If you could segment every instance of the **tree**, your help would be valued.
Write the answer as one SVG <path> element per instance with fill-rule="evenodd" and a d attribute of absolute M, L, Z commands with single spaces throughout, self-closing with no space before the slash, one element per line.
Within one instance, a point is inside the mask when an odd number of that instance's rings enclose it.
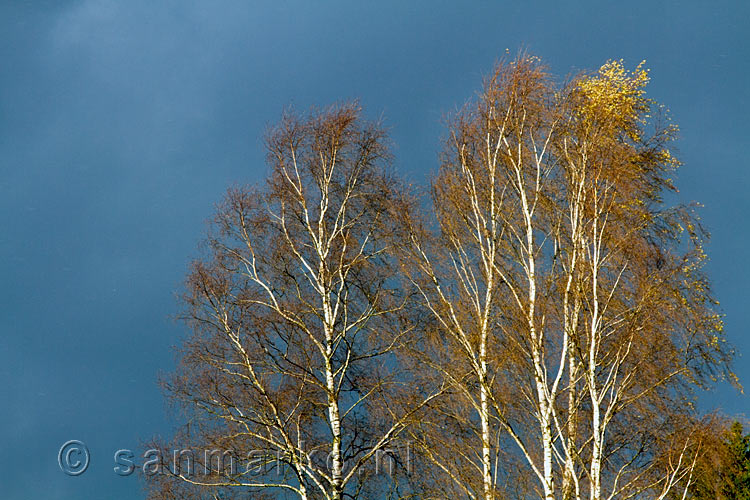
<path fill-rule="evenodd" d="M 702 269 L 704 233 L 691 207 L 665 205 L 664 194 L 675 190 L 669 177 L 679 164 L 667 148 L 678 129 L 656 119 L 660 108 L 644 96 L 648 76 L 641 66 L 629 73 L 620 62 L 609 62 L 594 74 L 582 74 L 561 87 L 555 84 L 536 58 L 524 56 L 496 68 L 476 100 L 453 118 L 440 170 L 432 188 L 437 230 L 431 234 L 429 223 L 413 215 L 405 269 L 421 294 L 435 331 L 423 357 L 440 379 L 448 379 L 459 404 L 449 411 L 447 401 L 411 431 L 423 456 L 443 473 L 443 479 L 468 498 L 494 499 L 504 494 L 497 484 L 514 485 L 513 497 L 572 498 L 664 498 L 688 484 L 700 446 L 701 423 L 692 406 L 693 390 L 720 376 L 732 377 L 727 368 L 731 353 L 721 338 L 722 323 Z M 536 477 L 536 485 L 524 493 L 525 477 Z M 502 452 L 511 444 L 515 457 Z"/>
<path fill-rule="evenodd" d="M 742 423 L 735 421 L 729 425 L 723 421 L 720 426 L 714 426 L 714 440 L 700 459 L 696 468 L 695 477 L 690 487 L 688 498 L 698 500 L 745 500 L 750 499 L 750 433 L 745 434 Z"/>
<path fill-rule="evenodd" d="M 395 276 L 397 268 L 388 242 L 398 233 L 393 215 L 405 198 L 388 167 L 389 153 L 386 134 L 380 124 L 364 122 L 357 104 L 343 104 L 302 116 L 289 111 L 265 138 L 271 175 L 264 187 L 231 189 L 217 211 L 206 244 L 206 256 L 195 262 L 187 281 L 186 314 L 196 334 L 182 347 L 180 366 L 165 386 L 186 412 L 190 422 L 174 441 L 175 449 L 216 450 L 229 454 L 233 467 L 201 463 L 203 476 L 164 461 L 159 475 L 150 478 L 154 498 L 237 491 L 335 500 L 360 497 L 373 485 L 373 463 L 397 438 L 418 406 L 399 399 L 407 376 L 400 372 L 396 352 L 412 333 L 402 320 L 405 298 Z M 172 459 L 169 445 L 162 445 L 165 457 Z"/>
<path fill-rule="evenodd" d="M 423 446 L 421 451 L 469 498 L 495 499 L 501 480 L 506 468 L 497 466 L 511 458 L 503 453 L 508 436 L 533 466 L 533 472 L 544 481 L 551 481 L 551 448 L 546 448 L 548 469 L 536 468 L 529 445 L 524 441 L 507 408 L 509 390 L 517 389 L 517 382 L 503 376 L 513 371 L 512 360 L 517 350 L 503 330 L 503 322 L 511 318 L 516 321 L 535 317 L 536 249 L 528 238 L 534 238 L 533 213 L 543 209 L 546 185 L 540 182 L 549 167 L 548 145 L 554 130 L 555 110 L 546 104 L 552 97 L 545 73 L 528 60 L 499 67 L 488 81 L 477 103 L 453 119 L 440 170 L 431 187 L 439 234 L 429 235 L 429 224 L 416 219 L 405 223 L 412 228 L 411 247 L 406 249 L 406 272 L 422 295 L 424 306 L 434 319 L 433 339 L 417 354 L 438 373 L 438 380 L 449 379 L 453 392 L 440 401 L 440 409 L 433 412 L 440 420 L 425 419 L 422 426 L 412 429 L 412 438 Z M 509 282 L 530 279 L 526 293 Z M 550 421 L 547 399 L 543 399 L 542 420 Z M 536 336 L 536 323 L 526 320 L 527 333 Z M 529 141 L 535 133 L 541 149 L 534 152 Z M 543 360 L 537 356 L 532 363 L 540 371 Z M 452 434 L 445 436 L 444 427 L 456 428 Z M 553 429 L 543 424 L 545 434 Z M 507 302 L 514 293 L 515 303 Z"/>

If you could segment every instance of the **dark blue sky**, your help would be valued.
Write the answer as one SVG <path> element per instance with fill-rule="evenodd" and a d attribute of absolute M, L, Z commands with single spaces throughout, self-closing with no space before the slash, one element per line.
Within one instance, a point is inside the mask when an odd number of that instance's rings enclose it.
<path fill-rule="evenodd" d="M 178 342 L 184 329 L 170 318 L 176 314 L 176 293 L 214 206 L 229 185 L 262 181 L 266 172 L 260 135 L 290 102 L 300 108 L 358 97 L 370 117 L 384 116 L 396 145 L 397 168 L 414 182 L 423 183 L 435 166 L 443 116 L 473 95 L 497 58 L 524 47 L 544 60 L 559 76 L 621 58 L 632 68 L 645 58 L 653 79 L 648 93 L 669 107 L 681 129 L 680 156 L 685 165 L 678 178 L 682 199 L 704 202 L 703 220 L 712 233 L 709 270 L 726 316 L 727 337 L 750 357 L 747 247 L 750 240 L 750 167 L 745 152 L 750 134 L 750 4 L 742 2 L 618 2 L 603 8 L 600 2 L 473 2 L 298 2 L 99 2 L 5 2 L 0 7 L 0 280 L 0 491 L 5 500 L 142 498 L 137 477 L 118 477 L 112 470 L 115 450 L 138 447 L 141 440 L 170 430 L 156 375 L 174 364 L 170 346 Z M 83 439 L 92 451 L 91 466 L 84 475 L 72 479 L 58 470 L 57 451 L 64 440 Z M 703 399 L 729 413 L 749 412 L 750 398 L 726 387 Z M 735 368 L 746 385 L 750 385 L 750 366 L 740 357 Z"/>

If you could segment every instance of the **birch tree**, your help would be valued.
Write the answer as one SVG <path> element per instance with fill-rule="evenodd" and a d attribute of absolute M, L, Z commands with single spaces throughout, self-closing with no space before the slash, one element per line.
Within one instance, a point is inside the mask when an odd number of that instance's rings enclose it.
<path fill-rule="evenodd" d="M 536 58 L 526 56 L 499 65 L 474 103 L 452 120 L 442 166 L 432 186 L 437 230 L 430 235 L 429 222 L 413 223 L 406 267 L 433 320 L 434 338 L 424 362 L 453 385 L 451 395 L 414 430 L 417 443 L 421 433 L 425 459 L 443 473 L 443 481 L 467 498 L 530 497 L 553 499 L 665 498 L 686 490 L 701 447 L 701 421 L 693 406 L 694 390 L 720 377 L 733 378 L 727 367 L 732 353 L 723 340 L 721 319 L 702 268 L 704 233 L 692 207 L 666 204 L 665 197 L 676 191 L 670 177 L 679 164 L 668 148 L 677 131 L 658 105 L 644 96 L 649 74 L 640 66 L 629 73 L 620 62 L 609 62 L 594 74 L 582 74 L 561 85 L 548 76 Z M 527 492 L 507 487 L 525 485 L 523 477 L 536 478 Z"/>
<path fill-rule="evenodd" d="M 583 75 L 570 84 L 572 101 L 568 130 L 561 141 L 559 154 L 568 186 L 564 204 L 569 215 L 560 251 L 580 263 L 572 276 L 576 284 L 575 327 L 571 332 L 569 389 L 572 403 L 568 408 L 569 428 L 587 440 L 568 440 L 574 456 L 585 458 L 589 499 L 622 498 L 640 494 L 663 498 L 681 486 L 689 475 L 697 451 L 691 443 L 692 432 L 673 434 L 692 412 L 691 390 L 713 377 L 727 376 L 728 351 L 721 337 L 722 325 L 707 279 L 702 272 L 704 233 L 691 206 L 664 204 L 664 197 L 675 190 L 670 177 L 679 164 L 668 148 L 677 131 L 654 102 L 644 96 L 648 75 L 641 65 L 629 73 L 619 61 L 606 63 L 595 75 Z M 679 453 L 670 471 L 659 470 L 659 444 Z M 586 407 L 586 425 L 579 426 L 579 406 Z M 680 434 L 683 446 L 664 443 Z M 573 473 L 569 479 L 580 484 Z M 576 487 L 575 498 L 583 493 Z"/>
<path fill-rule="evenodd" d="M 365 496 L 378 465 L 374 464 L 400 434 L 418 406 L 399 397 L 407 378 L 398 372 L 397 351 L 410 336 L 410 327 L 401 320 L 406 298 L 399 288 L 389 242 L 394 235 L 393 213 L 403 198 L 398 182 L 388 171 L 389 153 L 386 134 L 380 125 L 364 121 L 356 104 L 345 104 L 302 116 L 290 112 L 267 134 L 266 145 L 270 175 L 266 186 L 230 190 L 216 213 L 206 245 L 206 256 L 193 264 L 184 301 L 196 334 L 183 346 L 180 367 L 166 386 L 190 418 L 189 424 L 173 443 L 228 451 L 238 469 L 212 468 L 203 476 L 166 468 L 152 480 L 154 496 L 161 499 L 170 491 L 228 495 L 232 493 L 333 500 Z"/>
<path fill-rule="evenodd" d="M 426 436 L 423 453 L 469 498 L 491 499 L 508 493 L 508 487 L 521 479 L 510 472 L 508 461 L 517 458 L 506 449 L 513 446 L 539 482 L 546 498 L 554 498 L 552 411 L 556 393 L 561 389 L 561 368 L 550 375 L 547 369 L 546 332 L 537 294 L 543 291 L 538 262 L 550 230 L 549 202 L 553 162 L 551 142 L 556 133 L 559 119 L 554 103 L 556 99 L 549 78 L 537 60 L 530 58 L 499 66 L 487 81 L 477 103 L 467 107 L 451 121 L 450 137 L 447 141 L 442 166 L 433 183 L 432 197 L 439 228 L 431 243 L 422 225 L 413 223 L 407 270 L 423 299 L 426 310 L 434 319 L 435 337 L 425 360 L 453 386 L 452 398 L 441 400 L 440 421 L 424 423 L 436 428 L 419 428 L 414 438 L 419 443 L 419 432 Z M 437 450 L 430 443 L 440 442 L 441 427 L 451 423 L 462 431 L 453 434 L 463 437 Z M 528 414 L 534 415 L 537 424 L 529 426 Z M 527 381 L 532 381 L 533 392 L 524 391 Z M 529 440 L 529 433 L 538 435 L 539 439 Z"/>

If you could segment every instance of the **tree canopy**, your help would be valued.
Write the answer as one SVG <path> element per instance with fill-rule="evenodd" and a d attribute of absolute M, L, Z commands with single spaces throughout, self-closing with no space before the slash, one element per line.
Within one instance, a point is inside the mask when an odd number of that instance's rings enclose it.
<path fill-rule="evenodd" d="M 152 498 L 259 496 L 336 500 L 351 498 L 582 499 L 670 498 L 707 491 L 705 459 L 712 424 L 695 409 L 696 391 L 720 379 L 731 379 L 731 349 L 723 339 L 721 315 L 703 267 L 705 233 L 693 206 L 678 203 L 672 177 L 680 164 L 670 148 L 678 132 L 661 106 L 647 97 L 648 72 L 641 64 L 629 72 L 619 60 L 559 83 L 535 57 L 524 56 L 497 64 L 475 99 L 449 118 L 439 166 L 425 197 L 393 173 L 387 133 L 381 124 L 366 121 L 357 103 L 345 103 L 304 114 L 288 111 L 265 138 L 270 175 L 264 185 L 231 189 L 217 211 L 200 257 L 190 272 L 182 304 L 194 334 L 182 347 L 180 367 L 164 384 L 189 422 L 171 442 L 158 443 L 164 458 L 159 473 L 148 477 Z M 729 498 L 748 493 L 748 437 L 734 426 L 727 436 L 723 474 L 733 473 Z M 217 449 L 230 458 L 231 467 L 204 459 L 202 476 L 176 467 L 173 449 Z"/>

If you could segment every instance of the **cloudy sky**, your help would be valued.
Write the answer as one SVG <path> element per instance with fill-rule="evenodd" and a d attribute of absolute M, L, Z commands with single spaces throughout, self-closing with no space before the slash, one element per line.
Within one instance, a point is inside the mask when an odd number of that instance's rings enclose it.
<path fill-rule="evenodd" d="M 679 153 L 684 165 L 677 178 L 683 201 L 702 201 L 704 222 L 712 233 L 709 270 L 726 316 L 727 338 L 748 355 L 735 366 L 746 385 L 750 385 L 749 287 L 750 165 L 744 152 L 750 133 L 750 4 L 738 2 L 618 2 L 616 7 L 601 7 L 599 2 L 340 2 L 147 2 L 146 1 L 10 2 L 0 4 L 0 340 L 0 488 L 5 499 L 62 499 L 143 498 L 136 477 L 120 477 L 113 472 L 113 452 L 124 447 L 139 451 L 141 442 L 156 434 L 170 434 L 169 416 L 156 380 L 174 365 L 172 347 L 185 332 L 174 319 L 177 309 L 175 297 L 215 203 L 230 185 L 259 182 L 265 177 L 261 133 L 291 103 L 300 109 L 358 97 L 370 117 L 384 117 L 396 146 L 396 167 L 411 181 L 422 184 L 435 169 L 442 117 L 473 96 L 498 57 L 524 49 L 541 57 L 558 76 L 598 67 L 608 59 L 622 59 L 632 68 L 645 58 L 651 71 L 650 95 L 668 106 L 681 129 Z M 57 449 L 70 438 L 84 441 L 92 452 L 90 469 L 80 477 L 68 477 L 57 468 Z M 703 400 L 731 414 L 750 412 L 750 398 L 723 386 Z"/>

